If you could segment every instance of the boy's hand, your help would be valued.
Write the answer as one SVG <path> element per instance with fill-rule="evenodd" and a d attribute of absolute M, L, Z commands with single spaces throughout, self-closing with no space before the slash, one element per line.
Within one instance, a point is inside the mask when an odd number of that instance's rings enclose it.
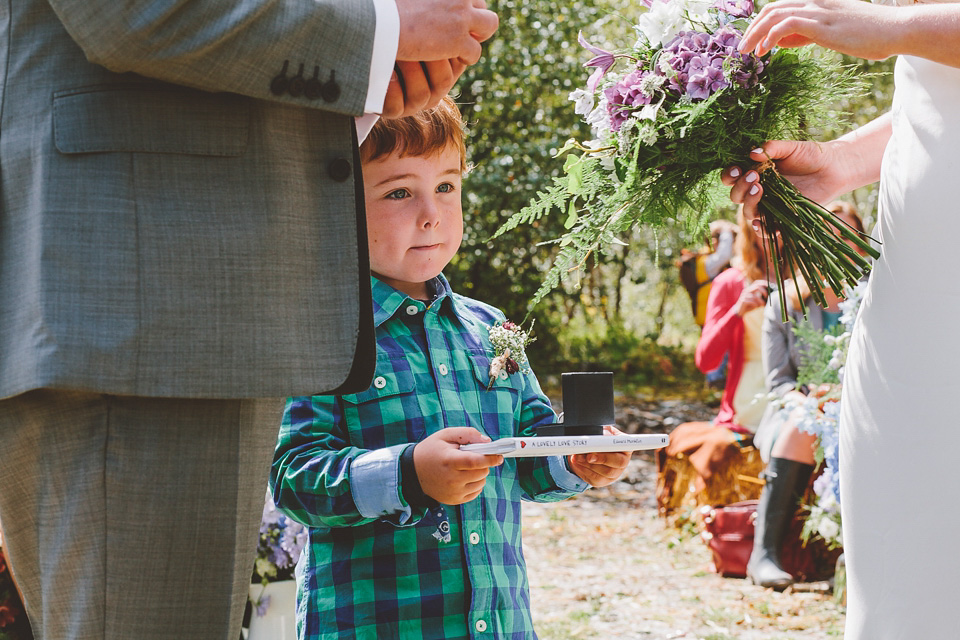
<path fill-rule="evenodd" d="M 489 468 L 503 463 L 503 457 L 499 455 L 485 455 L 459 450 L 461 444 L 489 442 L 491 439 L 472 427 L 449 427 L 431 435 L 414 447 L 413 457 L 418 479 L 425 494 L 443 504 L 456 505 L 468 502 L 477 497 L 484 487 Z"/>
<path fill-rule="evenodd" d="M 610 485 L 620 477 L 628 466 L 632 452 L 599 452 L 597 453 L 575 454 L 568 457 L 570 469 L 584 481 L 595 487 L 600 487 Z M 604 426 L 604 435 L 623 435 L 622 431 L 612 426 Z"/>

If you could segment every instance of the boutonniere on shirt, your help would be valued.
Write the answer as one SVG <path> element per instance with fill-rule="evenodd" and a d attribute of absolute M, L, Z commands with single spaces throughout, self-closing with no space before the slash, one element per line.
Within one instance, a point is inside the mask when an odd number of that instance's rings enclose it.
<path fill-rule="evenodd" d="M 494 349 L 494 357 L 491 361 L 489 372 L 490 380 L 487 388 L 490 389 L 503 370 L 509 375 L 517 372 L 530 373 L 530 368 L 525 351 L 525 347 L 536 339 L 531 336 L 532 331 L 525 331 L 513 322 L 505 321 L 490 327 L 489 336 Z"/>

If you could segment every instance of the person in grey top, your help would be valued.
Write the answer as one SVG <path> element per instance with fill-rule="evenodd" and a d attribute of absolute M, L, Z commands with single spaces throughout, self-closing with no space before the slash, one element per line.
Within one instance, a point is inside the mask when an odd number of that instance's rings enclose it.
<path fill-rule="evenodd" d="M 797 502 L 806 488 L 815 464 L 814 454 L 817 442 L 816 436 L 799 430 L 794 419 L 782 411 L 783 404 L 792 398 L 803 401 L 809 393 L 820 394 L 825 390 L 799 387 L 797 379 L 802 346 L 798 344 L 794 329 L 801 322 L 809 323 L 818 332 L 836 325 L 840 315 L 838 304 L 842 298 L 832 291 L 826 290 L 827 307 L 821 308 L 810 294 L 809 287 L 801 278 L 798 282 L 800 293 L 789 280 L 785 285 L 789 321 L 783 322 L 779 295 L 770 295 L 764 313 L 762 340 L 763 360 L 768 390 L 781 401 L 770 402 L 754 437 L 754 443 L 767 465 L 764 474 L 766 480 L 758 506 L 753 550 L 747 568 L 748 578 L 756 584 L 782 590 L 794 582 L 793 577 L 781 568 L 779 553 L 787 527 L 796 510 Z M 863 234 L 863 224 L 853 205 L 838 200 L 825 207 Z"/>

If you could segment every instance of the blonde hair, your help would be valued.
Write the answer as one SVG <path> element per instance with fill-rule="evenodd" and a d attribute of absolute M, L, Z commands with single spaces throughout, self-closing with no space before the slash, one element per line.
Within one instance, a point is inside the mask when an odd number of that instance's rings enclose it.
<path fill-rule="evenodd" d="M 436 107 L 420 111 L 413 115 L 397 119 L 379 119 L 359 148 L 362 162 L 369 162 L 396 152 L 401 156 L 428 156 L 440 153 L 451 144 L 460 152 L 461 171 L 466 171 L 465 125 L 460 111 L 452 98 L 446 95 Z"/>
<path fill-rule="evenodd" d="M 737 211 L 737 221 L 739 228 L 739 232 L 736 236 L 734 247 L 734 256 L 731 260 L 731 265 L 737 268 L 751 281 L 767 278 L 766 267 L 766 260 L 761 240 L 744 214 L 742 204 Z"/>
<path fill-rule="evenodd" d="M 786 300 L 793 309 L 800 310 L 804 302 L 809 298 L 811 291 L 809 284 L 801 274 L 797 273 L 795 286 L 792 280 L 784 283 Z M 855 206 L 849 202 L 836 200 L 823 207 L 838 217 L 844 216 L 850 219 L 850 225 L 861 234 L 865 234 L 864 223 Z M 837 224 L 844 224 L 843 220 Z"/>

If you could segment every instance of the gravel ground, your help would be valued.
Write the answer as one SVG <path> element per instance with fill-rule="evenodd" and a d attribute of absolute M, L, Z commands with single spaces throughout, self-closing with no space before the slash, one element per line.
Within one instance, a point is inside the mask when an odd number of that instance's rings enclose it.
<path fill-rule="evenodd" d="M 608 488 L 594 489 L 569 501 L 552 504 L 524 504 L 524 553 L 528 564 L 534 620 L 540 640 L 631 639 L 653 640 L 741 638 L 745 640 L 839 638 L 843 635 L 844 610 L 833 601 L 828 582 L 801 584 L 780 594 L 749 584 L 746 580 L 725 578 L 713 573 L 709 551 L 692 527 L 677 530 L 658 516 L 655 501 L 656 466 L 651 452 L 637 452 L 625 477 Z M 677 413 L 677 407 L 630 407 L 654 422 L 657 414 Z M 684 422 L 699 410 L 685 406 Z M 625 427 L 623 416 L 630 412 L 618 411 L 618 423 Z M 645 424 L 636 431 L 648 431 L 653 424 Z"/>

